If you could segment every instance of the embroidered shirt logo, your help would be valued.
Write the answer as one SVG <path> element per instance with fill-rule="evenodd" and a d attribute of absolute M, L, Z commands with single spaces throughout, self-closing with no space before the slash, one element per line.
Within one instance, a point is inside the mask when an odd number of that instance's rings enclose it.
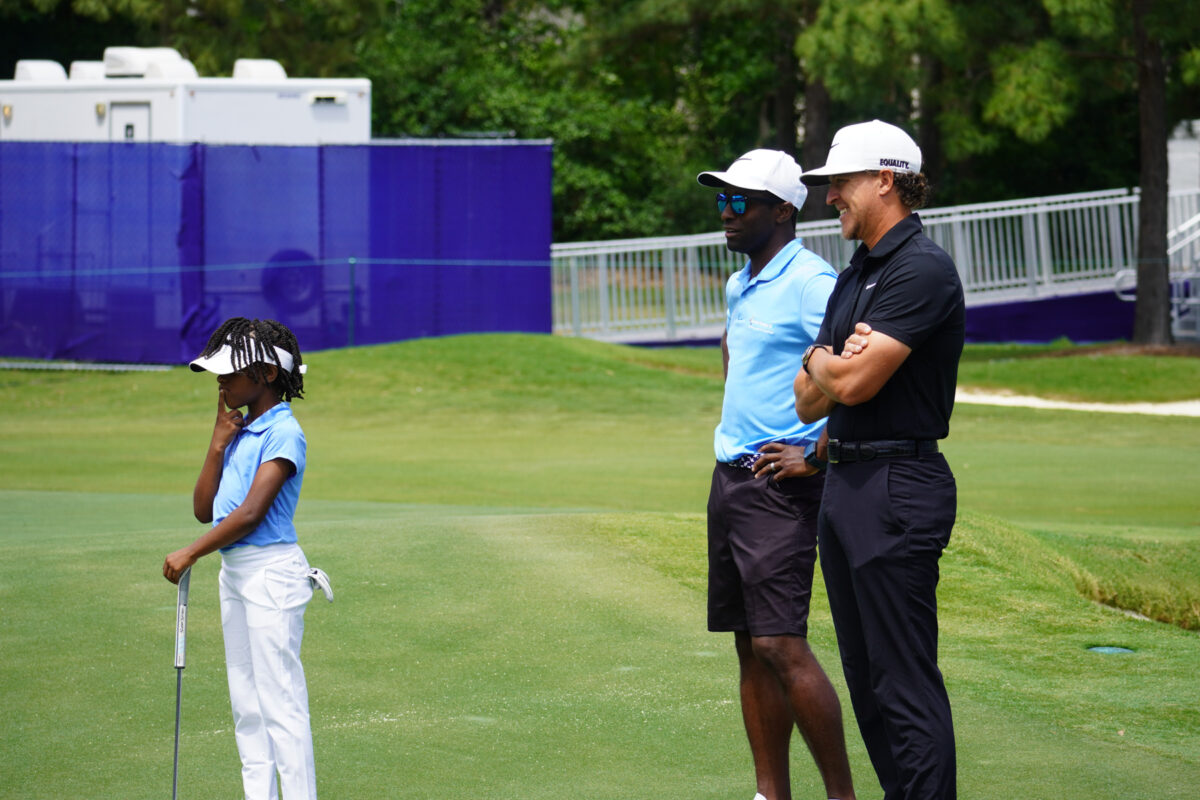
<path fill-rule="evenodd" d="M 877 281 L 876 283 L 872 283 L 864 287 L 864 291 L 869 290 L 873 288 L 877 285 Z"/>
<path fill-rule="evenodd" d="M 750 317 L 747 322 L 748 326 L 755 331 L 771 334 L 774 332 L 773 324 L 767 321 L 764 321 L 754 317 Z"/>

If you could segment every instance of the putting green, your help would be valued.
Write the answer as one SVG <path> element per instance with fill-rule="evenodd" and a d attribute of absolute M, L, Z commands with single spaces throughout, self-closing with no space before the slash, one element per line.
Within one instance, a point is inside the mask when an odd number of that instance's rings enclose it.
<path fill-rule="evenodd" d="M 507 798 L 596 798 L 724 798 L 745 795 L 751 774 L 738 711 L 730 638 L 704 631 L 702 519 L 698 514 L 499 513 L 484 509 L 315 501 L 302 503 L 302 539 L 311 561 L 332 574 L 338 601 L 309 605 L 305 647 L 322 793 L 332 797 L 438 798 L 468 796 Z M 1193 682 L 1195 636 L 1090 605 L 1054 574 L 1052 555 L 1032 538 L 1004 526 L 967 517 L 943 563 L 943 663 L 955 707 L 963 796 L 1006 799 L 1015 784 L 1034 786 L 1046 796 L 1190 797 L 1200 731 L 1184 699 Z M 174 589 L 157 574 L 164 552 L 195 531 L 182 500 L 157 496 L 0 492 L 9 524 L 0 538 L 1 698 L 9 721 L 2 734 L 4 797 L 160 797 L 170 780 L 174 689 L 173 651 Z M 229 722 L 215 593 L 217 562 L 210 557 L 195 567 L 189 611 L 189 661 L 185 675 L 180 787 L 187 796 L 235 796 L 239 770 Z M 827 608 L 818 589 L 811 641 L 842 692 Z M 792 766 L 797 796 L 820 796 L 816 771 L 797 740 Z M 852 765 L 865 795 L 874 782 L 846 706 Z M 1137 652 L 1124 661 L 1086 651 L 1099 642 L 1130 644 Z"/>

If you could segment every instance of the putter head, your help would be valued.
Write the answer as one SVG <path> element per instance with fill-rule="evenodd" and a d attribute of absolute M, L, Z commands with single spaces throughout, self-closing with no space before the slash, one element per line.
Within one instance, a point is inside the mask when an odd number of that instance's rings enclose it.
<path fill-rule="evenodd" d="M 334 598 L 330 581 L 328 576 L 322 569 L 309 567 L 308 574 L 309 579 L 314 588 L 319 588 L 324 594 L 328 602 L 332 603 Z"/>

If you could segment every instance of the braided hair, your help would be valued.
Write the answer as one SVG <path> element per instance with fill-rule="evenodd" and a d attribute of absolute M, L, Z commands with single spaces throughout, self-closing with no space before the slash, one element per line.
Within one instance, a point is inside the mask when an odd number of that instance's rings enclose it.
<path fill-rule="evenodd" d="M 303 377 L 300 371 L 302 360 L 297 340 L 292 332 L 283 324 L 273 320 L 250 320 L 240 316 L 225 321 L 211 336 L 201 356 L 210 356 L 228 344 L 232 350 L 234 369 L 245 370 L 257 383 L 266 383 L 266 364 L 277 366 L 277 377 L 270 385 L 284 401 L 303 397 Z M 293 360 L 292 370 L 287 371 L 283 369 L 275 347 L 291 353 Z"/>

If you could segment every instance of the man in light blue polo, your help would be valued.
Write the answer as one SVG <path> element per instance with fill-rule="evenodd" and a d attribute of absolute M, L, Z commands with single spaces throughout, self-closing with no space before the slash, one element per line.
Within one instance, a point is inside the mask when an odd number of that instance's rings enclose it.
<path fill-rule="evenodd" d="M 796 416 L 793 383 L 803 355 L 819 331 L 827 301 L 838 277 L 830 265 L 807 249 L 795 235 L 797 212 L 807 195 L 798 163 L 781 151 L 757 149 L 736 160 L 727 171 L 700 173 L 698 183 L 720 190 L 716 198 L 729 250 L 747 255 L 749 263 L 727 281 L 727 320 L 722 346 L 725 369 L 725 392 L 721 419 L 713 437 L 716 460 L 708 506 L 709 587 L 708 628 L 715 632 L 733 631 L 740 670 L 741 707 L 756 770 L 757 800 L 790 800 L 789 749 L 792 728 L 797 725 L 814 758 L 830 798 L 854 799 L 837 694 L 807 644 L 807 621 L 816 553 L 816 523 L 823 486 L 823 420 L 805 426 Z"/>

